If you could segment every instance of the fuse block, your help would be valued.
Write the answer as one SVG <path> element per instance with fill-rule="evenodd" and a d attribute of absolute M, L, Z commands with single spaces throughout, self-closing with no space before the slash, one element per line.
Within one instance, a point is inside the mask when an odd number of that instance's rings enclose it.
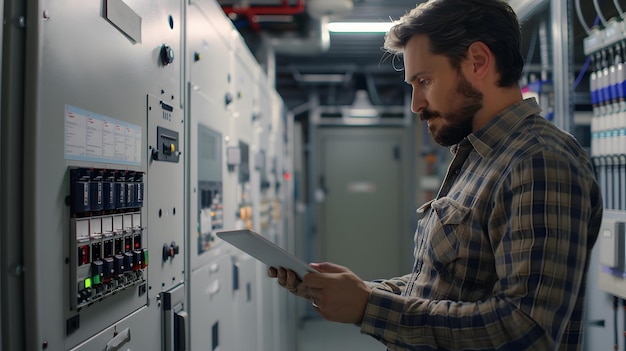
<path fill-rule="evenodd" d="M 142 223 L 142 211 L 144 195 L 144 173 L 135 171 L 86 168 L 70 168 L 70 237 L 71 253 L 70 286 L 75 287 L 71 294 L 70 299 L 73 308 L 80 309 L 105 298 L 119 291 L 145 282 L 147 275 L 148 250 L 142 246 L 145 227 Z"/>

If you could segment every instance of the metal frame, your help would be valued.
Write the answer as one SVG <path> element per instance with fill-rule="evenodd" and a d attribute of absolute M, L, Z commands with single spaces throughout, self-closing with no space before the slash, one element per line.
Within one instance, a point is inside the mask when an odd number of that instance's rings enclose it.
<path fill-rule="evenodd" d="M 25 27 L 26 21 L 26 3 L 19 0 L 3 2 L 2 6 L 4 25 L 2 35 L 2 71 L 0 141 L 1 148 L 0 161 L 0 209 L 0 266 L 1 270 L 0 275 L 0 322 L 1 330 L 0 349 L 11 350 L 26 350 L 24 337 L 25 321 L 24 300 L 23 237 L 15 233 L 23 233 L 23 202 L 22 197 L 23 179 L 22 158 L 23 160 L 24 98 L 26 35 Z"/>
<path fill-rule="evenodd" d="M 572 93 L 572 48 L 573 32 L 570 19 L 571 1 L 551 0 L 552 41 L 553 57 L 552 63 L 553 71 L 554 97 L 554 123 L 560 128 L 568 132 L 572 131 L 573 110 Z"/>

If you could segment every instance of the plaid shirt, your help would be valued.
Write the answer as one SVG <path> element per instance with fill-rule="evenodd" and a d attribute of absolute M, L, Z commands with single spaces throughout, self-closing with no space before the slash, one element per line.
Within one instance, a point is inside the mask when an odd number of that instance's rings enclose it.
<path fill-rule="evenodd" d="M 587 154 L 572 137 L 538 115 L 540 109 L 534 100 L 529 99 L 510 106 L 481 129 L 467 137 L 472 149 L 448 193 L 427 204 L 424 218 L 418 222 L 415 238 L 415 265 L 412 274 L 388 280 L 368 283 L 373 286 L 361 326 L 361 332 L 372 335 L 394 350 L 582 350 L 584 294 L 591 250 L 598 234 L 602 216 L 602 201 L 591 162 Z M 451 148 L 454 154 L 458 145 Z"/>

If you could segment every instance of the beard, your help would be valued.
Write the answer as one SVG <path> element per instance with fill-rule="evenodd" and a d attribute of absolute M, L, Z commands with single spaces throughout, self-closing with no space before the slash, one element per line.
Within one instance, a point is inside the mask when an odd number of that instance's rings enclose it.
<path fill-rule="evenodd" d="M 438 132 L 434 126 L 429 127 L 429 131 L 434 140 L 439 144 L 446 147 L 454 145 L 460 142 L 472 132 L 472 124 L 475 114 L 482 108 L 483 94 L 472 86 L 466 78 L 459 72 L 459 84 L 456 92 L 462 99 L 460 105 L 453 111 L 444 115 L 439 112 L 426 109 L 422 111 L 420 118 L 423 122 L 431 118 L 436 117 L 443 117 L 449 124 L 442 127 Z"/>

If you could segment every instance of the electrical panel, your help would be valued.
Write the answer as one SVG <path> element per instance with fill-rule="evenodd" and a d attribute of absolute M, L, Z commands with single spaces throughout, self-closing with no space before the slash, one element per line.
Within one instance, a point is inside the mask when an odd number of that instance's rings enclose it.
<path fill-rule="evenodd" d="M 192 303 L 191 315 L 192 319 L 190 326 L 191 350 L 237 350 L 234 346 L 238 338 L 245 338 L 248 334 L 242 334 L 241 329 L 235 326 L 233 316 L 234 311 L 233 288 L 233 267 L 231 259 L 228 255 L 221 255 L 214 258 L 211 263 L 194 270 L 191 275 L 191 281 L 197 286 L 191 289 L 190 296 Z"/>
<path fill-rule="evenodd" d="M 238 197 L 238 210 L 236 213 L 237 220 L 239 224 L 237 226 L 240 228 L 253 229 L 253 211 L 250 181 L 250 152 L 248 144 L 240 141 L 238 147 L 241 156 L 238 173 L 238 187 L 239 192 Z"/>
<path fill-rule="evenodd" d="M 190 267 L 192 271 L 210 263 L 214 258 L 213 252 L 220 246 L 220 239 L 216 237 L 215 233 L 225 228 L 232 228 L 234 221 L 230 215 L 234 212 L 234 199 L 231 181 L 227 178 L 226 153 L 230 117 L 227 111 L 219 108 L 214 100 L 208 99 L 198 84 L 196 89 L 190 89 L 191 93 L 189 103 L 189 151 L 188 179 L 189 213 L 188 217 L 189 225 L 189 245 Z"/>
<path fill-rule="evenodd" d="M 148 133 L 148 148 L 152 157 L 148 162 L 148 202 L 147 223 L 151 241 L 161 247 L 159 261 L 158 270 L 153 269 L 149 270 L 149 291 L 151 297 L 175 287 L 184 282 L 184 239 L 184 178 L 185 166 L 181 155 L 183 151 L 184 119 L 182 110 L 166 103 L 154 96 L 148 94 L 147 99 Z"/>
<path fill-rule="evenodd" d="M 289 159 L 283 158 L 287 144 L 267 147 L 269 133 L 289 135 L 289 124 L 273 121 L 274 111 L 283 109 L 282 102 L 267 97 L 261 114 L 259 88 L 278 94 L 266 83 L 260 86 L 262 69 L 217 1 L 211 0 L 148 0 L 88 2 L 61 0 L 30 5 L 25 16 L 31 35 L 24 39 L 30 59 L 20 63 L 29 76 L 24 82 L 27 99 L 23 133 L 28 157 L 24 157 L 24 202 L 31 205 L 24 215 L 24 233 L 19 233 L 32 254 L 25 262 L 28 274 L 24 274 L 25 307 L 24 350 L 198 350 L 261 349 L 265 339 L 283 339 L 266 320 L 275 320 L 273 309 L 284 302 L 276 298 L 274 285 L 260 278 L 266 267 L 215 238 L 216 231 L 243 228 L 263 231 L 274 222 L 273 241 L 284 243 L 290 211 L 283 211 L 279 221 L 273 208 L 272 184 L 288 180 L 274 178 L 275 159 L 282 159 L 280 169 L 291 167 Z M 261 139 L 254 136 L 259 126 L 265 130 Z M 269 194 L 262 202 L 260 192 Z M 279 351 L 294 347 L 271 348 Z"/>
<path fill-rule="evenodd" d="M 590 88 L 593 111 L 591 122 L 591 151 L 603 197 L 605 210 L 598 240 L 599 263 L 598 288 L 615 295 L 626 299 L 626 248 L 625 244 L 626 236 L 626 99 L 626 72 L 623 64 L 626 53 L 622 42 L 626 39 L 626 30 L 622 21 L 610 20 L 603 29 L 594 28 L 584 40 L 584 50 L 590 65 Z"/>
<path fill-rule="evenodd" d="M 197 247 L 198 254 L 202 254 L 211 248 L 215 240 L 215 232 L 224 228 L 223 190 L 222 171 L 222 146 L 221 142 L 222 138 L 221 134 L 199 124 L 198 131 L 198 181 L 197 190 L 198 194 Z"/>

